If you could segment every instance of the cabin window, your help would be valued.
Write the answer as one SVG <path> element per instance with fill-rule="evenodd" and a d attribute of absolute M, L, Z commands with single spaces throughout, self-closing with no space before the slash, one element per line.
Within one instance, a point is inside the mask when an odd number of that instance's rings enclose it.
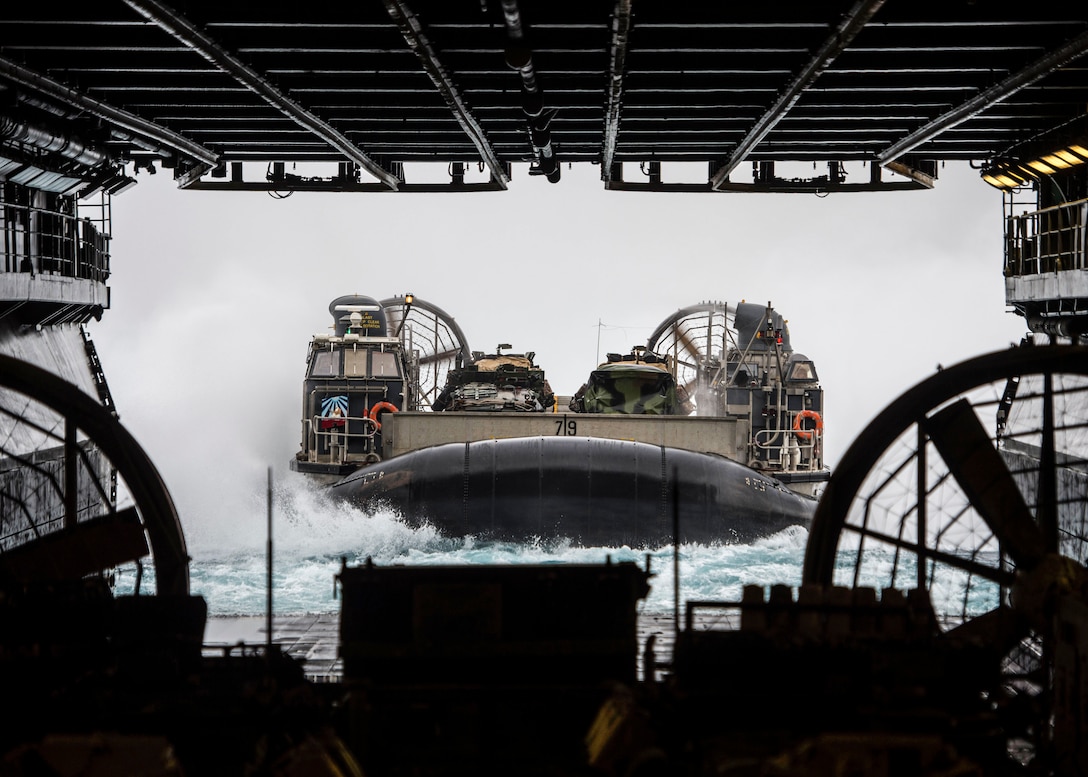
<path fill-rule="evenodd" d="M 787 378 L 788 381 L 798 381 L 809 382 L 817 380 L 816 372 L 813 362 L 809 361 L 797 361 L 792 363 Z"/>
<path fill-rule="evenodd" d="M 372 376 L 377 377 L 398 377 L 399 373 L 396 354 L 389 352 L 382 352 L 376 351 L 372 353 Z"/>
<path fill-rule="evenodd" d="M 367 367 L 366 360 L 368 351 L 365 349 L 353 349 L 351 350 L 345 350 L 344 358 L 344 375 L 348 377 L 363 377 L 367 376 Z"/>
<path fill-rule="evenodd" d="M 321 350 L 315 352 L 313 357 L 310 375 L 318 377 L 332 377 L 338 375 L 338 352 L 330 350 Z"/>

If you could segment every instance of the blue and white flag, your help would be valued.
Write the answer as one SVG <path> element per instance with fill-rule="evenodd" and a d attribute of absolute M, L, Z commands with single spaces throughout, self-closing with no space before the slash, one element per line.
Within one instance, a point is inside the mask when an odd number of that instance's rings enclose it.
<path fill-rule="evenodd" d="M 328 417 L 334 415 L 347 415 L 348 407 L 348 395 L 337 395 L 324 398 L 321 403 L 321 413 L 323 417 Z M 341 411 L 338 413 L 334 412 L 337 410 Z"/>

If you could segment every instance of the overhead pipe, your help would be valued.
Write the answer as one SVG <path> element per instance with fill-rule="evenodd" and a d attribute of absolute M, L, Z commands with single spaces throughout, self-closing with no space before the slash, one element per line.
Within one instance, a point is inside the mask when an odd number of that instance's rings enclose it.
<path fill-rule="evenodd" d="M 131 144 L 164 160 L 176 160 L 179 156 L 179 150 L 154 141 L 145 135 L 139 135 L 131 131 L 126 130 L 115 124 L 110 124 L 109 133 L 112 140 Z M 51 115 L 60 120 L 67 121 L 70 115 L 59 108 L 58 105 L 42 97 L 32 95 L 28 92 L 19 93 L 17 98 L 19 103 Z M 208 169 L 202 161 L 196 168 L 200 169 Z"/>
<path fill-rule="evenodd" d="M 6 116 L 0 116 L 0 140 L 26 144 L 42 151 L 58 154 L 63 157 L 88 167 L 94 167 L 110 161 L 105 153 L 91 148 L 73 136 L 57 133 L 18 119 Z"/>
<path fill-rule="evenodd" d="M 200 163 L 197 168 L 213 169 L 218 163 L 218 154 L 179 134 L 141 117 L 88 96 L 0 55 L 0 75 L 13 82 L 34 90 L 41 94 L 65 104 L 74 106 L 83 112 L 110 123 L 113 134 L 119 136 L 125 134 L 115 129 L 127 130 L 136 138 L 142 139 L 140 146 L 164 156 L 177 154 L 188 157 Z"/>
<path fill-rule="evenodd" d="M 560 180 L 561 170 L 551 142 L 550 124 L 555 115 L 555 111 L 544 111 L 543 94 L 538 84 L 530 50 L 525 41 L 525 32 L 516 0 L 503 0 L 503 12 L 507 36 L 506 59 L 508 66 L 517 71 L 522 79 L 522 108 L 529 120 L 530 136 L 539 169 L 552 184 Z"/>
<path fill-rule="evenodd" d="M 1053 336 L 1075 339 L 1083 337 L 1088 333 L 1088 316 L 1069 313 L 1070 314 L 1046 315 L 1035 314 L 1027 317 L 1030 331 L 1035 332 L 1040 332 Z"/>

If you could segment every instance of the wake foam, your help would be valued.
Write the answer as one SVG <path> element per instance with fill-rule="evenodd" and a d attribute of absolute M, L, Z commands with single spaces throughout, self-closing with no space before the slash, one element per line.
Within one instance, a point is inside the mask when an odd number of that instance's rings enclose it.
<path fill-rule="evenodd" d="M 284 483 L 274 492 L 273 545 L 274 608 L 277 614 L 334 613 L 340 609 L 334 590 L 336 576 L 345 562 L 349 567 L 365 563 L 368 558 L 378 565 L 437 565 L 594 564 L 632 562 L 651 571 L 651 593 L 643 603 L 644 612 L 671 612 L 673 597 L 673 555 L 671 547 L 648 550 L 626 547 L 581 547 L 565 541 L 492 542 L 470 537 L 453 539 L 440 536 L 432 527 L 410 528 L 392 511 L 367 512 L 327 500 L 321 491 L 304 482 Z M 680 546 L 681 599 L 739 599 L 743 584 L 777 582 L 798 585 L 807 531 L 791 529 L 748 545 Z M 248 541 L 235 546 L 210 547 L 192 551 L 192 590 L 205 596 L 211 613 L 219 615 L 261 614 L 265 606 L 266 587 L 265 546 Z"/>

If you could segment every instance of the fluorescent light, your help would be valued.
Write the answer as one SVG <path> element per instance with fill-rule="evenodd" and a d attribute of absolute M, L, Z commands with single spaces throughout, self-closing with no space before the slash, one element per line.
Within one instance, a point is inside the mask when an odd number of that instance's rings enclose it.
<path fill-rule="evenodd" d="M 1062 149 L 1055 152 L 1055 155 L 1065 161 L 1071 166 L 1083 163 L 1085 160 L 1079 157 L 1069 149 Z"/>
<path fill-rule="evenodd" d="M 1043 160 L 1049 165 L 1057 169 L 1066 169 L 1072 166 L 1067 162 L 1056 154 L 1049 154 L 1042 157 Z"/>
<path fill-rule="evenodd" d="M 982 169 L 981 176 L 988 184 L 1005 190 L 1017 188 L 1028 184 L 1032 179 L 1037 180 L 1084 163 L 1088 161 L 1088 147 L 1077 143 L 1070 143 L 1058 148 L 1034 155 L 1030 158 L 1005 158 L 993 160 L 990 164 Z"/>

